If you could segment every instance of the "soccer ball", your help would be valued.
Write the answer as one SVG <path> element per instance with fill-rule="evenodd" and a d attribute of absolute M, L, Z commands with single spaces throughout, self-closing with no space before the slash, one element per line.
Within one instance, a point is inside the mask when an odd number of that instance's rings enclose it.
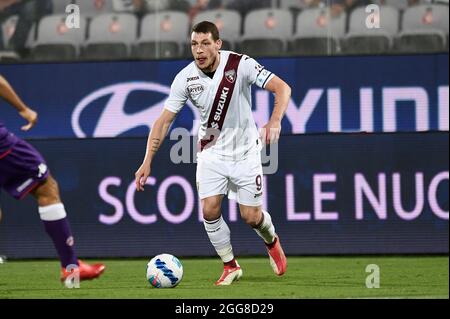
<path fill-rule="evenodd" d="M 159 288 L 170 288 L 174 287 L 178 285 L 182 279 L 183 275 L 183 267 L 181 263 L 178 258 L 170 254 L 161 254 L 156 256 L 149 261 L 147 265 L 147 279 L 150 284 L 154 287 Z"/>

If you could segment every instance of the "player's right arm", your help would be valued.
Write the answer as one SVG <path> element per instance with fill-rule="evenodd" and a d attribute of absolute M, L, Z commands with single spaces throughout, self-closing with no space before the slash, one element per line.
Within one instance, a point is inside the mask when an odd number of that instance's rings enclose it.
<path fill-rule="evenodd" d="M 4 77 L 0 75 L 0 97 L 4 99 L 11 104 L 28 123 L 21 128 L 24 131 L 28 131 L 37 123 L 38 117 L 37 113 L 33 110 L 27 106 L 25 104 L 20 98 L 12 87 L 9 83 Z"/>
<path fill-rule="evenodd" d="M 162 113 L 159 117 L 155 122 L 148 137 L 145 157 L 142 164 L 135 174 L 135 178 L 136 186 L 137 191 L 143 191 L 145 183 L 151 172 L 151 165 L 154 157 L 156 153 L 159 149 L 163 141 L 166 136 L 169 129 L 177 114 L 164 109 Z"/>
<path fill-rule="evenodd" d="M 186 92 L 185 83 L 186 85 L 186 78 L 181 72 L 176 77 L 171 86 L 169 97 L 166 102 L 162 113 L 155 122 L 149 135 L 147 142 L 146 152 L 144 160 L 141 166 L 135 174 L 136 191 L 143 191 L 145 183 L 151 172 L 151 166 L 154 156 L 158 150 L 167 134 L 168 130 L 175 118 L 177 114 L 185 104 L 188 98 Z"/>

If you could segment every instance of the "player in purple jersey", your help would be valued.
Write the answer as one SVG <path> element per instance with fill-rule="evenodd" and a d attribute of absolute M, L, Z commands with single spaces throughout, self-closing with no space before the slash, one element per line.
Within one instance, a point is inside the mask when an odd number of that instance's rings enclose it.
<path fill-rule="evenodd" d="M 61 273 L 61 281 L 65 281 L 69 276 L 74 277 L 74 269 L 79 275 L 79 279 L 83 280 L 97 278 L 104 272 L 105 266 L 101 264 L 90 265 L 77 259 L 74 249 L 74 241 L 64 207 L 60 198 L 58 184 L 49 172 L 46 162 L 40 153 L 28 143 L 8 131 L 0 121 L 0 190 L 3 189 L 15 198 L 20 200 L 28 194 L 32 194 L 37 200 L 40 217 L 43 222 L 46 231 L 51 238 L 58 253 L 62 268 Z M 25 105 L 5 78 L 0 75 L 0 96 L 12 105 L 27 122 L 21 129 L 27 132 L 37 123 L 38 115 L 35 111 Z"/>

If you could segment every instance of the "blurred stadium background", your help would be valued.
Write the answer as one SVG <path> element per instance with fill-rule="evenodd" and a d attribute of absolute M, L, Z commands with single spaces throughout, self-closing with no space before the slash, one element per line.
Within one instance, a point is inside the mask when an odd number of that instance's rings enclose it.
<path fill-rule="evenodd" d="M 212 20 L 219 27 L 226 48 L 252 56 L 291 85 L 293 94 L 283 125 L 277 174 L 266 176 L 264 205 L 272 215 L 288 256 L 333 255 L 439 254 L 445 256 L 441 272 L 447 279 L 440 282 L 448 292 L 448 256 L 449 172 L 448 135 L 449 123 L 448 80 L 449 14 L 448 1 L 400 0 L 365 1 L 269 0 L 252 1 L 214 0 L 160 0 L 156 1 L 104 0 L 67 1 L 63 0 L 0 0 L 0 73 L 10 81 L 24 100 L 40 114 L 40 123 L 29 133 L 20 132 L 21 120 L 12 108 L 1 105 L 0 118 L 13 132 L 29 141 L 42 152 L 59 184 L 76 239 L 78 255 L 87 258 L 151 257 L 164 251 L 180 256 L 215 256 L 204 230 L 195 187 L 195 164 L 175 164 L 170 161 L 170 148 L 176 141 L 167 140 L 158 155 L 146 193 L 136 195 L 133 183 L 134 173 L 142 161 L 148 131 L 161 109 L 175 74 L 190 62 L 189 29 L 200 20 Z M 0 254 L 14 259 L 55 258 L 55 252 L 40 223 L 35 204 L 30 197 L 19 203 L 1 193 Z M 238 256 L 265 256 L 264 247 L 252 230 L 240 221 L 236 202 L 226 200 L 223 213 L 230 226 L 235 251 Z M 269 119 L 274 97 L 256 87 L 253 91 L 254 115 L 259 128 Z M 187 104 L 171 129 L 183 127 L 195 135 L 197 114 L 194 105 Z M 66 8 L 71 2 L 80 6 L 80 28 L 68 28 Z M 433 268 L 424 268 L 415 275 L 433 276 Z M 369 4 L 377 4 L 380 11 L 365 11 Z M 379 24 L 379 28 L 367 28 L 368 24 Z M 433 296 L 433 286 L 426 294 Z"/>
<path fill-rule="evenodd" d="M 448 52 L 448 0 L 380 0 L 376 1 L 356 0 L 256 0 L 82 0 L 78 1 L 52 0 L 32 1 L 3 0 L 0 6 L 0 19 L 3 39 L 0 43 L 0 59 L 6 61 L 16 60 L 35 61 L 63 61 L 80 59 L 95 60 L 178 58 L 189 56 L 190 52 L 186 41 L 191 25 L 202 20 L 211 20 L 217 24 L 225 41 L 225 48 L 243 51 L 252 56 L 280 56 L 354 54 L 377 54 L 419 52 Z M 66 6 L 71 3 L 77 3 L 81 12 L 80 29 L 71 29 L 66 26 Z M 368 29 L 366 25 L 367 15 L 364 8 L 372 2 L 381 6 L 378 14 L 373 19 L 382 21 L 380 29 Z"/>

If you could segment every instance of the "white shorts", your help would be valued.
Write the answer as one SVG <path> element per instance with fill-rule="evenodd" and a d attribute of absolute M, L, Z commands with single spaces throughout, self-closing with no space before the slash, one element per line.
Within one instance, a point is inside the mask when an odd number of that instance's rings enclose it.
<path fill-rule="evenodd" d="M 202 154 L 198 159 L 196 176 L 198 193 L 201 199 L 222 194 L 227 195 L 230 199 L 234 199 L 240 204 L 247 206 L 262 206 L 263 182 L 263 171 L 261 162 L 260 151 L 249 155 L 246 159 L 238 161 L 231 161 L 223 160 L 211 154 Z"/>

